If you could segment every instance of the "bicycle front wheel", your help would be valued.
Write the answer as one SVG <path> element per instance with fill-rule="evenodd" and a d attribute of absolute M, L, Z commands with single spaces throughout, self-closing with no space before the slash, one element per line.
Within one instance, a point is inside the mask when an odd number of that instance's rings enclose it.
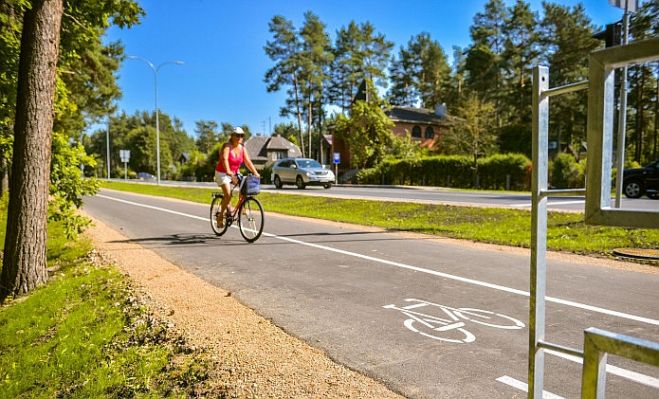
<path fill-rule="evenodd" d="M 252 197 L 248 197 L 242 204 L 239 210 L 238 224 L 241 234 L 246 241 L 250 243 L 255 242 L 262 234 L 264 223 L 264 215 L 262 207 L 259 201 Z"/>
<path fill-rule="evenodd" d="M 211 205 L 210 212 L 210 221 L 211 227 L 213 231 L 217 236 L 221 236 L 227 231 L 228 227 L 228 223 L 226 223 L 226 219 L 221 227 L 218 223 L 218 219 L 221 209 L 221 203 L 223 198 L 218 196 L 213 198 Z"/>

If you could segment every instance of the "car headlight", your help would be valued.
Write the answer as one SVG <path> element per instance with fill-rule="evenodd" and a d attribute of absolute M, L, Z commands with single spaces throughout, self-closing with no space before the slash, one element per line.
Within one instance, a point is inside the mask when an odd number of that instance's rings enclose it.
<path fill-rule="evenodd" d="M 304 174 L 306 174 L 306 176 L 310 177 L 314 174 L 312 172 L 308 171 Z"/>

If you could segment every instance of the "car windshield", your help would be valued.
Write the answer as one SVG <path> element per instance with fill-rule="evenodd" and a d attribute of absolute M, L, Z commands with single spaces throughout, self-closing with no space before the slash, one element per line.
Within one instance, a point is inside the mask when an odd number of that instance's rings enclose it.
<path fill-rule="evenodd" d="M 301 160 L 297 160 L 297 164 L 298 164 L 300 168 L 322 168 L 322 166 L 318 161 L 309 159 L 303 159 Z"/>

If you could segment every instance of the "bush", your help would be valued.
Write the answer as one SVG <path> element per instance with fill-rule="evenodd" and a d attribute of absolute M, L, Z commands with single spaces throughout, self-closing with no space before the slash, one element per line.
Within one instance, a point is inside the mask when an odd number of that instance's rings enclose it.
<path fill-rule="evenodd" d="M 261 182 L 264 184 L 271 184 L 272 182 L 271 178 L 272 172 L 272 164 L 267 164 L 259 173 L 261 176 Z"/>
<path fill-rule="evenodd" d="M 585 185 L 585 168 L 586 164 L 584 159 L 578 163 L 572 155 L 565 153 L 560 153 L 550 164 L 550 187 L 561 189 L 568 188 L 583 188 Z"/>
<path fill-rule="evenodd" d="M 357 175 L 357 181 L 362 184 L 411 185 L 438 186 L 467 188 L 474 186 L 474 169 L 473 158 L 461 155 L 455 155 L 447 156 L 443 155 L 401 160 L 387 159 L 373 168 L 363 169 Z M 486 189 L 505 189 L 510 175 L 510 184 L 509 189 L 525 190 L 530 188 L 531 162 L 527 157 L 521 154 L 497 154 L 492 156 L 478 160 L 479 186 Z"/>

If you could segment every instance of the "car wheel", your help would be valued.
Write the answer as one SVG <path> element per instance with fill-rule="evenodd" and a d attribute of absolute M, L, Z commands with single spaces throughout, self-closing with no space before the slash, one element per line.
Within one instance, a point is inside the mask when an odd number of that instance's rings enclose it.
<path fill-rule="evenodd" d="M 296 185 L 298 189 L 304 189 L 305 187 L 304 181 L 303 180 L 301 176 L 297 176 L 296 181 Z"/>
<path fill-rule="evenodd" d="M 631 181 L 624 184 L 623 191 L 626 197 L 631 198 L 639 198 L 642 196 L 643 192 L 643 188 L 640 182 L 636 181 Z"/>
<path fill-rule="evenodd" d="M 283 185 L 279 176 L 275 174 L 274 181 L 275 188 L 280 189 L 284 186 Z"/>
<path fill-rule="evenodd" d="M 330 183 L 328 183 L 324 185 L 325 190 L 326 189 L 330 189 L 332 186 L 332 184 Z"/>

